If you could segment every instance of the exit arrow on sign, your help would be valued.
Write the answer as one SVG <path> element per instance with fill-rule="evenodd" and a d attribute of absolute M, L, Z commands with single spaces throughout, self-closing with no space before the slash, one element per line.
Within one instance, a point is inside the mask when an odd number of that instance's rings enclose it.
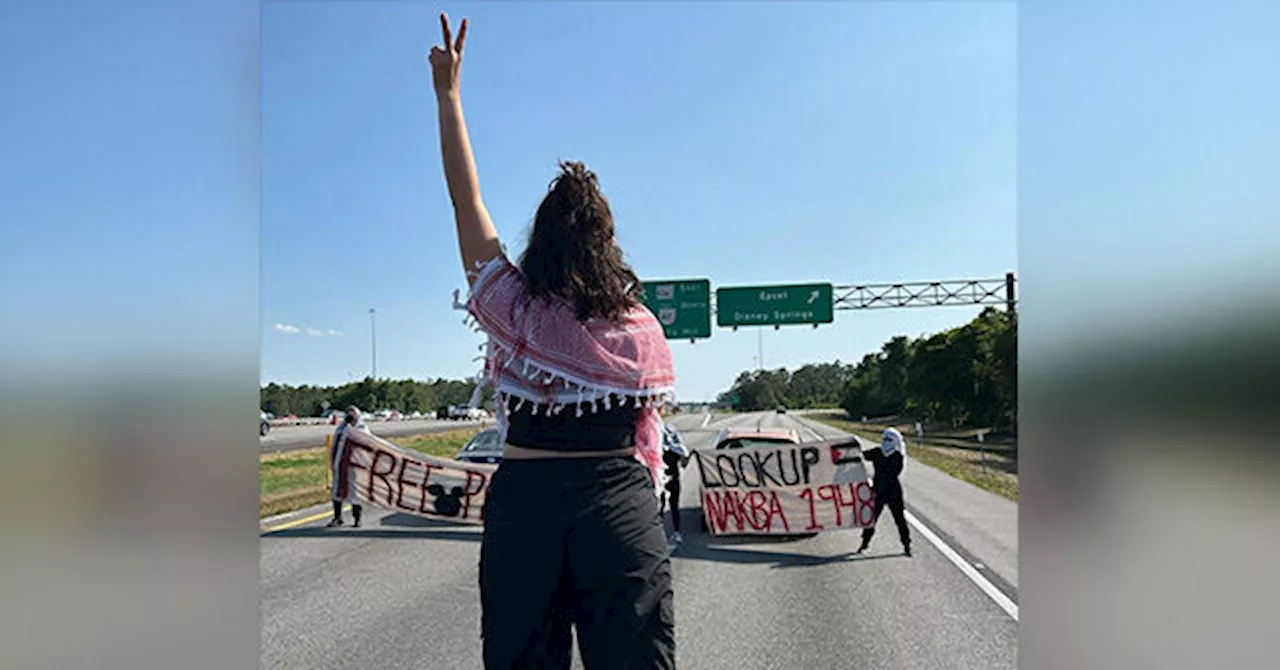
<path fill-rule="evenodd" d="M 830 283 L 812 284 L 740 287 L 725 287 L 717 289 L 717 325 L 724 327 L 759 325 L 820 324 L 833 322 L 833 287 Z"/>

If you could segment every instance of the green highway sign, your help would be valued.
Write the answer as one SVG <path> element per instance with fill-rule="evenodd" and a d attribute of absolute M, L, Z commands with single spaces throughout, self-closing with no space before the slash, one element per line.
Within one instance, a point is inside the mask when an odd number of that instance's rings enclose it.
<path fill-rule="evenodd" d="M 814 284 L 720 288 L 716 290 L 717 304 L 717 325 L 724 327 L 763 325 L 816 324 L 833 322 L 833 286 L 829 283 Z"/>
<path fill-rule="evenodd" d="M 667 339 L 688 339 L 707 338 L 711 337 L 710 312 L 710 281 L 706 279 L 651 281 L 643 282 L 646 306 L 653 312 L 663 326 Z"/>

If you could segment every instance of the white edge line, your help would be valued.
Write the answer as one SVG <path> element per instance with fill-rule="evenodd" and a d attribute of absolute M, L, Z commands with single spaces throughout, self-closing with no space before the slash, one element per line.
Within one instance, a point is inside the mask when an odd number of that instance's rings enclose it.
<path fill-rule="evenodd" d="M 909 511 L 904 510 L 905 516 L 908 521 L 917 531 L 923 535 L 946 557 L 955 565 L 976 585 L 1016 622 L 1020 621 L 1018 605 L 996 587 Z M 807 422 L 798 422 L 820 437 L 817 431 L 811 427 L 807 426 Z"/>
<path fill-rule="evenodd" d="M 966 561 L 953 549 L 944 542 L 934 533 L 917 519 L 910 511 L 905 511 L 905 517 L 912 526 L 929 540 L 944 555 L 1016 622 L 1019 620 L 1019 609 L 1017 605 Z"/>
<path fill-rule="evenodd" d="M 709 412 L 704 418 L 704 420 L 700 426 L 700 428 L 705 428 L 708 424 L 709 423 L 711 418 L 711 414 Z"/>

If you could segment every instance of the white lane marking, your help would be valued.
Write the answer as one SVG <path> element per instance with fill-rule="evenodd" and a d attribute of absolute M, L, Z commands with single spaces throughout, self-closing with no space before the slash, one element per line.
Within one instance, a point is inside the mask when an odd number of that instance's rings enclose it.
<path fill-rule="evenodd" d="M 1019 606 L 1010 599 L 927 527 L 923 524 L 909 511 L 905 511 L 905 516 L 907 520 L 919 533 L 923 535 L 945 556 L 1017 623 L 1019 617 Z"/>
<path fill-rule="evenodd" d="M 996 587 L 909 511 L 904 511 L 906 519 L 919 533 L 923 535 L 944 555 L 1016 622 L 1020 619 L 1018 605 Z M 983 564 L 977 563 L 978 568 L 984 568 Z M 862 437 L 854 436 L 861 441 Z"/>
<path fill-rule="evenodd" d="M 705 428 L 709 423 L 711 418 L 711 414 L 709 413 L 705 415 L 704 419 L 699 428 Z"/>

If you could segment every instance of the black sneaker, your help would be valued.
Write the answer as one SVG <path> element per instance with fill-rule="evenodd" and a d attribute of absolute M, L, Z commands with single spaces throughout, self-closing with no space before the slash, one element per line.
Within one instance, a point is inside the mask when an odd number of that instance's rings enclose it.
<path fill-rule="evenodd" d="M 354 521 L 353 526 L 355 528 L 360 528 L 361 526 L 361 521 L 357 519 L 357 520 Z"/>
<path fill-rule="evenodd" d="M 910 557 L 912 556 L 911 549 L 909 545 L 903 547 L 903 552 L 906 557 Z"/>
<path fill-rule="evenodd" d="M 326 526 L 327 528 L 331 528 L 343 526 L 345 524 L 341 518 L 335 518 L 329 522 Z"/>

